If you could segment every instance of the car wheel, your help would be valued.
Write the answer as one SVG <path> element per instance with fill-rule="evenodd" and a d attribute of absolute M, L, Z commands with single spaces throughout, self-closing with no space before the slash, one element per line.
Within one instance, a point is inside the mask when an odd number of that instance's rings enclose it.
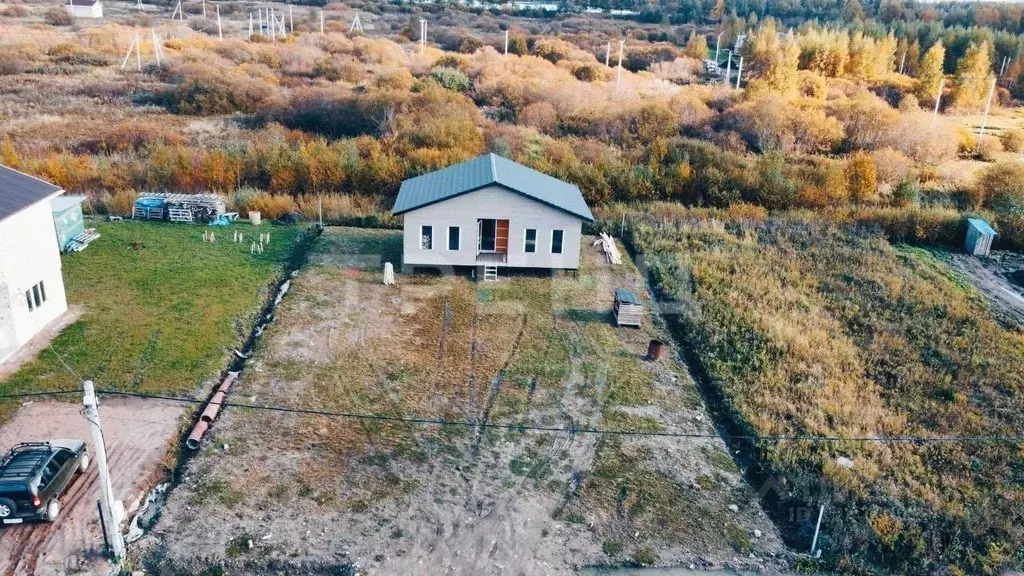
<path fill-rule="evenodd" d="M 15 515 L 16 511 L 16 506 L 13 501 L 5 498 L 0 498 L 0 519 L 4 519 L 11 518 Z"/>
<path fill-rule="evenodd" d="M 90 463 L 90 459 L 88 454 L 84 454 L 80 457 L 79 464 L 79 472 L 85 473 L 88 468 Z"/>
<path fill-rule="evenodd" d="M 48 502 L 46 509 L 45 516 L 46 521 L 52 522 L 56 521 L 59 516 L 60 512 L 60 504 L 58 500 L 55 499 Z"/>

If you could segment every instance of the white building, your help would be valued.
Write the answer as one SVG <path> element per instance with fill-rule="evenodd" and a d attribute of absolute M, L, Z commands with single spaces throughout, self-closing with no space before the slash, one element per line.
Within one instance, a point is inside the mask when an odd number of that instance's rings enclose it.
<path fill-rule="evenodd" d="M 71 15 L 77 18 L 103 18 L 103 12 L 102 3 L 98 0 L 69 0 L 65 8 Z"/>
<path fill-rule="evenodd" d="M 51 200 L 64 192 L 61 188 L 4 166 L 0 165 L 0 361 L 9 357 L 51 322 L 61 316 L 67 309 L 59 249 L 51 207 Z"/>
<path fill-rule="evenodd" d="M 458 268 L 472 267 L 486 279 L 495 278 L 500 268 L 520 268 L 576 270 L 579 266 L 582 222 L 593 220 L 593 216 L 577 187 L 497 155 L 490 154 L 404 181 L 392 212 L 404 218 L 403 270 L 408 273 L 424 268 L 453 273 Z"/>

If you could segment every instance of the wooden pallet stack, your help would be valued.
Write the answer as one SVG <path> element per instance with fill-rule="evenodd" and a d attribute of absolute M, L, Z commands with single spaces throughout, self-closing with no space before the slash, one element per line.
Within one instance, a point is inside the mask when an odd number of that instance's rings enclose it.
<path fill-rule="evenodd" d="M 222 197 L 214 194 L 181 194 L 159 193 L 142 193 L 133 208 L 133 219 L 168 220 L 172 222 L 183 222 L 188 223 L 213 221 L 226 212 L 226 203 Z"/>

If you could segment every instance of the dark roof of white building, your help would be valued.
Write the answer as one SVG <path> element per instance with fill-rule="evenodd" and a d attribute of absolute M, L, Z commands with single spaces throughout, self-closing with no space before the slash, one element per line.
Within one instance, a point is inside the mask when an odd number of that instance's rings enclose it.
<path fill-rule="evenodd" d="M 0 220 L 4 220 L 14 214 L 36 203 L 62 191 L 62 188 L 0 164 Z"/>
<path fill-rule="evenodd" d="M 406 180 L 402 184 L 392 212 L 397 215 L 482 189 L 489 186 L 497 185 L 557 209 L 589 221 L 594 219 L 578 187 L 492 153 Z"/>

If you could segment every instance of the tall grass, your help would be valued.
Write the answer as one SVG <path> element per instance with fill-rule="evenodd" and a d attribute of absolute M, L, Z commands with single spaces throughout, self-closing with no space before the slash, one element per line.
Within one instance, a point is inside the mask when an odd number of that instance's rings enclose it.
<path fill-rule="evenodd" d="M 694 355 L 731 424 L 758 435 L 803 435 L 848 437 L 1017 436 L 1024 426 L 1024 335 L 1001 328 L 992 320 L 981 298 L 927 251 L 894 247 L 877 231 L 793 220 L 697 220 L 637 224 L 629 230 L 633 245 L 644 258 L 661 294 L 681 304 L 666 320 Z M 763 442 L 752 453 L 767 470 L 780 477 L 797 502 L 810 506 L 826 504 L 824 549 L 835 567 L 906 574 L 989 574 L 1024 561 L 1024 469 L 1020 443 Z M 795 537 L 809 539 L 812 523 L 787 525 Z M 854 467 L 840 466 L 840 457 L 851 458 Z"/>

